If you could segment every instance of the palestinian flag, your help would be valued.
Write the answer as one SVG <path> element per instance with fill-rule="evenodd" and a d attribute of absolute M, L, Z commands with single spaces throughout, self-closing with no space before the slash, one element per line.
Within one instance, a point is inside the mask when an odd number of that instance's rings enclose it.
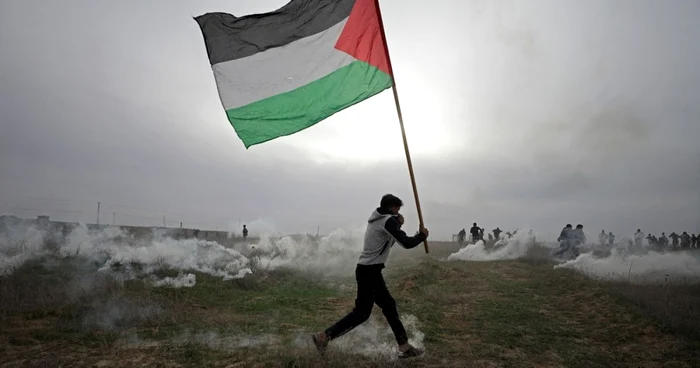
<path fill-rule="evenodd" d="M 392 73 L 385 46 L 377 0 L 292 0 L 287 5 L 273 12 L 238 17 L 224 13 L 208 13 L 195 18 L 201 29 L 221 100 L 229 120 L 246 147 L 298 132 L 315 124 L 339 111 L 364 100 L 392 86 Z"/>

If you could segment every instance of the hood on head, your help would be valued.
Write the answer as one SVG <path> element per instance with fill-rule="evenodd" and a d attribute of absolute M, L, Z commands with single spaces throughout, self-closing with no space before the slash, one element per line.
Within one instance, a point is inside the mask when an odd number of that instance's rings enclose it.
<path fill-rule="evenodd" d="M 368 224 L 381 219 L 387 216 L 388 215 L 394 215 L 391 211 L 380 208 L 378 208 L 373 211 L 368 220 Z"/>

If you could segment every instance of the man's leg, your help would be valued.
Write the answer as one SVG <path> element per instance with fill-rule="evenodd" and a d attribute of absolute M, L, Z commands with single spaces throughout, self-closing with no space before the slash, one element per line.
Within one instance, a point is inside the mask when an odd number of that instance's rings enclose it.
<path fill-rule="evenodd" d="M 355 308 L 347 315 L 321 333 L 317 333 L 312 336 L 314 342 L 320 353 L 323 353 L 329 341 L 339 337 L 350 331 L 368 319 L 371 313 L 374 303 L 374 297 L 371 271 L 375 271 L 359 265 L 356 269 L 357 295 L 355 302 Z"/>
<path fill-rule="evenodd" d="M 559 257 L 563 254 L 565 254 L 569 249 L 568 243 L 566 241 L 562 241 L 561 243 L 560 241 L 560 249 L 555 252 L 554 255 L 555 257 Z"/>
<path fill-rule="evenodd" d="M 400 320 L 395 300 L 391 295 L 387 288 L 383 278 L 380 273 L 376 282 L 376 287 L 374 295 L 374 301 L 381 309 L 394 334 L 398 344 L 403 345 L 408 343 L 408 338 L 404 326 Z"/>
<path fill-rule="evenodd" d="M 422 356 L 424 351 L 416 348 L 409 344 L 407 335 L 404 327 L 399 318 L 396 302 L 389 292 L 381 274 L 379 274 L 376 285 L 375 294 L 375 303 L 380 307 L 394 334 L 399 347 L 399 358 L 409 358 Z"/>

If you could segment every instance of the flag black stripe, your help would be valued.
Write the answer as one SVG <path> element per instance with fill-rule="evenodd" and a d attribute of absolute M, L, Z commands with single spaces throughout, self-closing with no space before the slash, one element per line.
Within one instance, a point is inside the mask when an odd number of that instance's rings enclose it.
<path fill-rule="evenodd" d="M 348 17 L 356 0 L 293 0 L 276 11 L 239 17 L 226 13 L 208 13 L 194 18 L 198 23 L 203 34 L 206 47 L 211 65 L 226 61 L 247 57 L 274 47 L 279 47 L 295 41 L 324 31 Z"/>

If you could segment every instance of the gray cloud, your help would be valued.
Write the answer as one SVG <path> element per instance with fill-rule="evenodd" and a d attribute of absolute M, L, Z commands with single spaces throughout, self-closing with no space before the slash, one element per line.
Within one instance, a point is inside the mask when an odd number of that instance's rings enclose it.
<path fill-rule="evenodd" d="M 700 5 L 695 1 L 614 3 L 600 0 L 587 2 L 445 1 L 426 7 L 422 1 L 382 2 L 391 52 L 406 116 L 408 133 L 426 222 L 436 236 L 445 238 L 475 221 L 490 229 L 528 226 L 552 234 L 567 222 L 585 224 L 589 231 L 610 230 L 626 235 L 641 227 L 651 231 L 699 231 L 700 107 L 696 101 L 700 91 L 700 44 L 697 40 Z M 223 227 L 263 217 L 283 231 L 302 232 L 361 225 L 382 194 L 395 191 L 405 199 L 408 214 L 415 213 L 408 173 L 400 151 L 398 129 L 385 142 L 398 148 L 391 158 L 378 154 L 362 161 L 334 155 L 333 144 L 344 140 L 333 129 L 348 129 L 375 116 L 394 118 L 391 106 L 378 106 L 391 103 L 391 97 L 380 96 L 299 134 L 245 150 L 224 117 L 200 36 L 192 16 L 208 11 L 226 11 L 239 14 L 276 9 L 286 1 L 255 1 L 249 5 L 222 1 L 200 4 L 181 1 L 98 3 L 78 0 L 58 3 L 0 0 L 0 197 L 0 211 L 34 217 L 36 207 L 58 218 L 93 221 L 96 201 L 103 201 L 106 219 L 115 211 L 123 222 L 158 224 L 162 215 L 201 227 Z M 370 150 L 367 142 L 358 137 L 357 150 Z M 330 148 L 316 148 L 316 142 L 330 142 Z M 371 124 L 397 124 L 394 119 Z M 413 215 L 406 226 L 417 225 Z"/>

